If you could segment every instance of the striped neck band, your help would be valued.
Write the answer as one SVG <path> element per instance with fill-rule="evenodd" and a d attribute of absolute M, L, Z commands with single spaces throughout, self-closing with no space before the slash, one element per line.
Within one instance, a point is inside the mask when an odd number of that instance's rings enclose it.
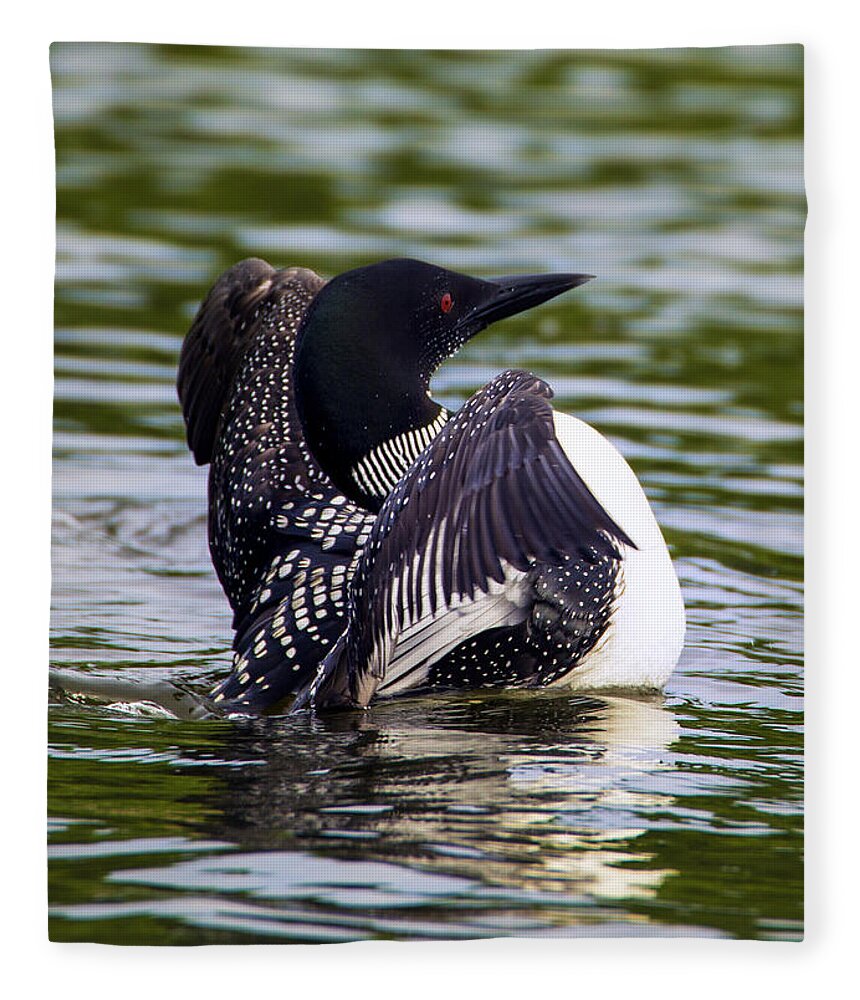
<path fill-rule="evenodd" d="M 405 432 L 376 446 L 352 468 L 352 478 L 361 490 L 370 496 L 382 498 L 388 495 L 400 479 L 423 451 L 443 428 L 448 419 L 448 413 L 443 409 L 432 423 Z"/>

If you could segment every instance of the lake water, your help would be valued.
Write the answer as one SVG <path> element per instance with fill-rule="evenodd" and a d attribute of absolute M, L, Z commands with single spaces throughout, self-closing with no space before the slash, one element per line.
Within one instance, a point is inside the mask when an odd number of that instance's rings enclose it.
<path fill-rule="evenodd" d="M 227 669 L 231 619 L 206 551 L 205 478 L 186 450 L 173 381 L 181 340 L 202 296 L 221 270 L 252 254 L 330 274 L 384 257 L 410 255 L 476 274 L 579 270 L 599 278 L 573 294 L 486 331 L 438 372 L 434 395 L 452 409 L 504 367 L 529 367 L 554 385 L 557 405 L 587 420 L 618 444 L 645 485 L 676 561 L 690 618 L 686 648 L 664 697 L 646 698 L 463 694 L 409 699 L 339 716 L 182 722 L 138 705 L 103 705 L 54 694 L 49 709 L 49 886 L 52 939 L 136 943 L 294 942 L 516 935 L 707 935 L 797 940 L 802 934 L 803 759 L 802 60 L 799 47 L 648 52 L 396 53 L 62 45 L 52 48 L 58 162 L 52 664 L 65 670 L 175 680 L 203 691 Z"/>

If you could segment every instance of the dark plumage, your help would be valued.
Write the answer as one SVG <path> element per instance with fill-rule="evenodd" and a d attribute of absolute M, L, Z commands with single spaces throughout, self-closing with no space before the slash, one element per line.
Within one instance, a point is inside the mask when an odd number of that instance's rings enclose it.
<path fill-rule="evenodd" d="M 336 491 L 305 445 L 295 410 L 292 369 L 296 332 L 308 306 L 324 283 L 314 272 L 299 267 L 276 271 L 262 260 L 243 260 L 220 277 L 204 301 L 183 344 L 177 382 L 190 447 L 198 464 L 209 462 L 209 541 L 214 565 L 234 612 L 234 654 L 231 674 L 212 693 L 220 706 L 260 712 L 276 704 L 313 676 L 320 661 L 344 627 L 347 582 L 351 564 L 372 523 L 372 518 Z"/>
<path fill-rule="evenodd" d="M 198 464 L 209 462 L 209 536 L 213 562 L 235 614 L 233 670 L 212 695 L 225 710 L 262 711 L 301 691 L 300 703 L 365 705 L 373 695 L 414 687 L 543 684 L 563 675 L 596 644 L 609 619 L 618 566 L 617 542 L 632 543 L 592 497 L 556 441 L 547 384 L 523 372 L 505 372 L 452 415 L 428 398 L 429 379 L 438 364 L 489 323 L 544 301 L 586 279 L 577 275 L 529 276 L 483 281 L 414 261 L 390 261 L 340 276 L 328 285 L 311 271 L 295 268 L 277 271 L 261 260 L 247 260 L 224 273 L 205 299 L 183 345 L 177 382 L 191 449 Z M 578 590 L 588 573 L 603 582 L 581 614 Z M 445 613 L 453 609 L 471 625 L 465 636 L 450 628 Z M 466 607 L 480 611 L 473 622 Z"/>
<path fill-rule="evenodd" d="M 349 625 L 308 695 L 317 704 L 368 704 L 373 695 L 426 686 L 542 686 L 569 672 L 599 639 L 608 622 L 620 559 L 617 543 L 634 544 L 599 505 L 567 459 L 555 435 L 548 385 L 527 372 L 507 371 L 476 393 L 454 416 L 398 482 L 383 505 L 358 564 L 351 592 Z M 591 584 L 586 607 L 581 589 L 586 577 Z M 464 637 L 456 616 L 467 619 L 469 638 Z"/>

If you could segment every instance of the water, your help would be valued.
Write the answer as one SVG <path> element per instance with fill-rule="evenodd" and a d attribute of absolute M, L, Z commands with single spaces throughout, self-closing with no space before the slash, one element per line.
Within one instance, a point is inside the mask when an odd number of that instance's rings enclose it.
<path fill-rule="evenodd" d="M 664 696 L 647 699 L 521 694 L 420 697 L 341 717 L 182 722 L 144 708 L 55 697 L 50 707 L 49 831 L 51 934 L 54 939 L 141 943 L 264 942 L 517 935 L 685 934 L 794 939 L 802 935 L 802 236 L 803 226 L 801 58 L 799 48 L 522 54 L 279 51 L 74 45 L 53 47 L 58 172 L 52 663 L 62 669 L 172 679 L 203 690 L 226 669 L 231 621 L 205 549 L 205 476 L 186 452 L 173 384 L 180 341 L 203 293 L 221 270 L 250 254 L 330 273 L 402 253 L 479 274 L 582 270 L 600 278 L 574 294 L 485 332 L 438 372 L 434 394 L 450 408 L 504 367 L 528 366 L 554 384 L 558 406 L 586 419 L 618 444 L 646 486 L 676 561 L 690 618 L 686 649 Z"/>

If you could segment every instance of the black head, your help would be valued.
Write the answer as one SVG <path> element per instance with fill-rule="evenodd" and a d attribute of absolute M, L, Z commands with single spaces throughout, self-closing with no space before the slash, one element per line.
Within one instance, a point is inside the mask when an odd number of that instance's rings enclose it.
<path fill-rule="evenodd" d="M 427 396 L 431 377 L 441 362 L 453 355 L 465 342 L 492 323 L 542 303 L 589 280 L 590 275 L 568 274 L 528 275 L 489 279 L 475 278 L 412 259 L 394 259 L 340 274 L 325 285 L 314 299 L 305 316 L 297 337 L 295 380 L 298 410 L 307 442 L 321 466 L 345 494 L 374 510 L 385 496 L 376 496 L 356 481 L 354 466 L 379 446 L 432 423 L 443 410 Z"/>

